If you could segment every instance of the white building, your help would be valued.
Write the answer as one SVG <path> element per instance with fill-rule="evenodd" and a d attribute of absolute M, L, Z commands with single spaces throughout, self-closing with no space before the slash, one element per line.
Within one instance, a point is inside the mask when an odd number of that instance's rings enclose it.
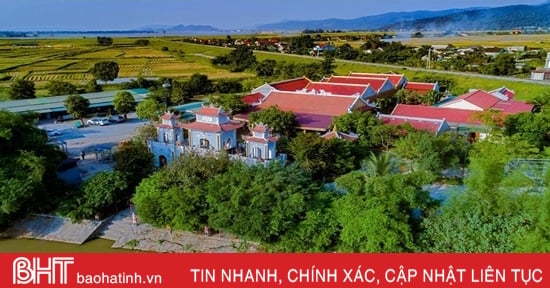
<path fill-rule="evenodd" d="M 550 52 L 548 52 L 544 68 L 543 69 L 535 70 L 531 72 L 531 79 L 534 80 L 544 81 L 545 80 L 550 80 Z"/>

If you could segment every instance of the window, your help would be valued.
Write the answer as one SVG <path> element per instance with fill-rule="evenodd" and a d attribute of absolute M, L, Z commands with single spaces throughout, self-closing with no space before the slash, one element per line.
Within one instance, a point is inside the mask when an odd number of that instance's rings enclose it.
<path fill-rule="evenodd" d="M 204 138 L 201 138 L 200 141 L 200 148 L 206 148 L 206 149 L 210 148 L 209 140 Z"/>
<path fill-rule="evenodd" d="M 224 146 L 225 149 L 230 149 L 232 148 L 231 145 L 232 147 L 231 142 L 231 138 L 227 138 L 225 143 Z"/>

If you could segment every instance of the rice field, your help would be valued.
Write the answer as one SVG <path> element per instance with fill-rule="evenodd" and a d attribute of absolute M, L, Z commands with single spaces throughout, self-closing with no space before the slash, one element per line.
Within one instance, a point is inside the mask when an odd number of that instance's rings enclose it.
<path fill-rule="evenodd" d="M 256 76 L 253 72 L 235 73 L 211 66 L 211 58 L 229 53 L 231 48 L 184 43 L 181 37 L 163 37 L 161 38 L 149 38 L 151 45 L 144 47 L 134 46 L 135 38 L 115 38 L 113 47 L 97 47 L 95 38 L 83 39 L 0 39 L 0 76 L 0 99 L 6 97 L 8 87 L 14 79 L 34 80 L 38 95 L 45 95 L 45 85 L 52 80 L 68 81 L 76 85 L 82 85 L 94 77 L 89 73 L 95 63 L 102 61 L 115 61 L 120 65 L 119 77 L 167 77 L 179 80 L 184 79 L 195 73 L 206 74 L 210 79 L 237 78 L 253 80 Z M 550 40 L 545 39 L 546 35 L 496 35 L 482 36 L 409 39 L 402 42 L 412 45 L 445 44 L 451 43 L 456 46 L 476 44 L 480 45 L 507 46 L 515 45 L 533 47 L 537 44 L 550 50 Z M 505 86 L 516 91 L 519 99 L 529 99 L 539 94 L 549 91 L 550 87 L 541 85 L 498 80 L 488 80 L 483 78 L 448 75 L 439 76 L 453 79 L 457 84 L 452 92 L 463 92 L 471 88 L 492 89 Z M 344 75 L 351 71 L 383 73 L 390 72 L 388 68 L 359 63 L 336 62 L 335 74 Z M 323 60 L 292 55 L 255 52 L 257 60 L 271 59 L 296 63 L 312 63 Z M 405 74 L 409 80 L 425 76 L 425 72 L 395 69 L 393 72 Z M 184 57 L 180 57 L 177 51 L 184 51 Z M 169 51 L 162 51 L 165 46 Z"/>

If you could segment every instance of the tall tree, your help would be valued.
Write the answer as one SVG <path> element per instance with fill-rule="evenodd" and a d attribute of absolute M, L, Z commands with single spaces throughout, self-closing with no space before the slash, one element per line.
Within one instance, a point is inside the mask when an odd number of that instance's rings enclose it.
<path fill-rule="evenodd" d="M 150 121 L 151 122 L 157 121 L 159 118 L 159 114 L 161 111 L 161 106 L 158 102 L 153 99 L 148 97 L 143 101 L 136 106 L 136 112 L 137 116 L 141 119 L 146 119 Z"/>
<path fill-rule="evenodd" d="M 76 94 L 77 90 L 76 86 L 68 82 L 62 81 L 53 80 L 48 83 L 46 87 L 50 96 L 56 96 L 67 95 Z"/>
<path fill-rule="evenodd" d="M 35 93 L 35 86 L 34 82 L 27 80 L 22 79 L 18 79 L 12 83 L 8 92 L 9 98 L 13 100 L 23 99 L 27 99 L 36 98 Z"/>
<path fill-rule="evenodd" d="M 71 95 L 66 98 L 64 102 L 64 104 L 66 108 L 68 113 L 72 115 L 74 118 L 79 119 L 81 120 L 82 124 L 84 124 L 83 117 L 84 119 L 87 115 L 87 111 L 90 105 L 90 100 L 80 95 L 76 94 L 75 95 Z"/>
<path fill-rule="evenodd" d="M 114 108 L 117 112 L 123 114 L 125 119 L 127 119 L 127 114 L 134 110 L 135 104 L 135 100 L 133 96 L 130 92 L 126 91 L 121 91 L 116 94 L 113 100 Z"/>
<path fill-rule="evenodd" d="M 334 70 L 336 67 L 333 53 L 324 53 L 324 59 L 321 64 L 323 76 L 329 76 L 333 74 L 334 74 Z"/>
<path fill-rule="evenodd" d="M 119 205 L 124 205 L 129 198 L 126 192 L 128 185 L 124 176 L 122 173 L 114 171 L 104 171 L 96 174 L 86 181 L 82 187 L 82 197 L 76 209 L 77 211 L 72 214 L 76 219 L 83 219 L 90 218 L 98 214 L 105 215 L 109 215 L 117 210 Z"/>
<path fill-rule="evenodd" d="M 211 95 L 208 100 L 217 107 L 222 107 L 224 111 L 229 111 L 233 114 L 239 113 L 245 111 L 249 106 L 243 100 L 242 94 L 231 94 L 221 95 Z"/>
<path fill-rule="evenodd" d="M 114 80 L 118 76 L 119 70 L 119 66 L 116 62 L 112 61 L 103 61 L 95 64 L 91 71 L 95 78 L 101 80 L 105 82 Z"/>
<path fill-rule="evenodd" d="M 112 45 L 113 41 L 113 39 L 109 37 L 106 37 L 98 36 L 96 40 L 97 40 L 97 44 L 101 46 L 108 46 Z"/>
<path fill-rule="evenodd" d="M 422 190 L 423 176 L 415 173 L 405 175 L 399 174 L 390 174 L 383 176 L 368 177 L 361 172 L 353 172 L 336 179 L 337 187 L 345 189 L 345 195 L 336 201 L 335 214 L 341 226 L 339 250 L 350 252 L 412 252 L 418 249 L 416 242 L 418 235 L 417 228 L 421 219 L 413 217 L 415 211 L 424 211 L 430 207 L 431 203 L 428 193 Z"/>
<path fill-rule="evenodd" d="M 118 171 L 124 175 L 130 189 L 133 193 L 135 187 L 141 182 L 141 180 L 147 177 L 152 173 L 154 168 L 153 155 L 148 149 L 144 142 L 136 141 L 129 141 L 121 145 L 117 151 L 113 155 L 115 162 L 114 170 Z"/>
<path fill-rule="evenodd" d="M 254 112 L 249 115 L 249 119 L 250 123 L 260 123 L 267 124 L 274 132 L 283 134 L 288 136 L 294 134 L 297 123 L 294 115 L 291 111 L 286 112 L 279 109 L 278 106 L 272 106 L 267 109 Z"/>
<path fill-rule="evenodd" d="M 59 185 L 55 172 L 60 162 L 63 158 L 63 153 L 48 143 L 47 135 L 36 126 L 35 122 L 38 118 L 38 114 L 28 113 L 14 113 L 4 110 L 0 110 L 0 164 L 0 213 L 0 228 L 14 218 L 27 212 L 35 212 L 48 213 L 57 200 L 64 193 L 62 185 Z"/>

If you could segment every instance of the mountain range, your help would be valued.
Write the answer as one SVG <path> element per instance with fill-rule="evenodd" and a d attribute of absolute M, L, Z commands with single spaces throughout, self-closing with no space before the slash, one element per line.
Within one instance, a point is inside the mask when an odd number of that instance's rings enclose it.
<path fill-rule="evenodd" d="M 531 27 L 550 28 L 550 2 L 538 5 L 514 5 L 492 8 L 477 7 L 473 8 L 433 11 L 394 12 L 371 16 L 367 16 L 354 19 L 331 19 L 300 21 L 288 21 L 257 26 L 258 30 L 278 30 L 282 31 L 312 29 L 337 30 L 468 30 L 506 30 L 530 26 Z"/>
<path fill-rule="evenodd" d="M 525 27 L 539 27 L 550 30 L 550 0 L 543 4 L 535 5 L 512 5 L 493 8 L 479 7 L 433 11 L 422 10 L 409 12 L 394 12 L 351 19 L 296 20 L 264 24 L 251 28 L 242 29 L 238 32 L 249 31 L 278 31 L 283 32 L 321 29 L 326 30 L 430 30 L 448 31 L 450 30 L 461 31 L 486 30 L 507 30 Z M 181 32 L 196 33 L 230 33 L 232 32 L 207 25 L 178 25 L 174 26 L 156 25 L 151 25 L 134 29 L 141 31 L 161 31 L 167 33 Z"/>

